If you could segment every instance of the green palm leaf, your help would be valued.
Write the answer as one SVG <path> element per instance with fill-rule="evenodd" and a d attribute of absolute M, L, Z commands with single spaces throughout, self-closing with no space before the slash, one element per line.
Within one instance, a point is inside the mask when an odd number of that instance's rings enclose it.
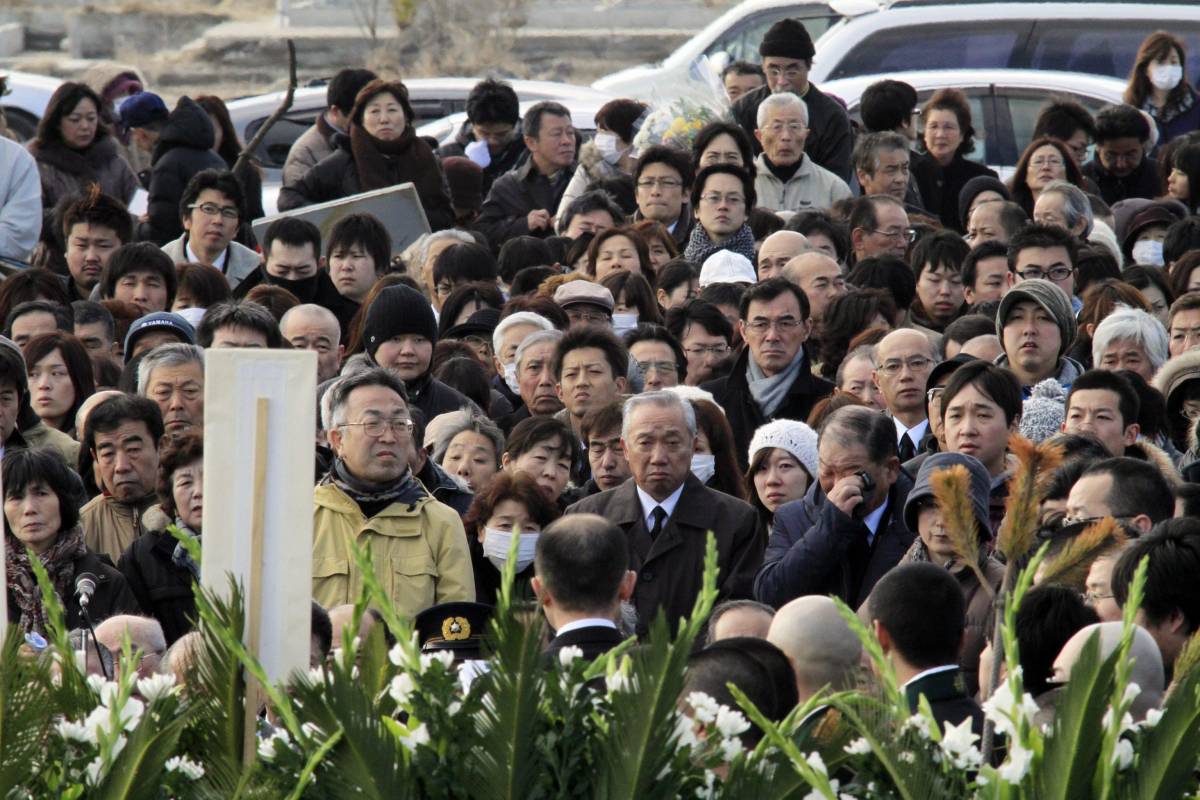
<path fill-rule="evenodd" d="M 1147 732 L 1138 747 L 1139 753 L 1130 782 L 1134 788 L 1131 796 L 1147 800 L 1181 797 L 1195 785 L 1193 773 L 1200 758 L 1200 670 L 1192 670 L 1178 682 L 1163 708 L 1163 715 L 1157 724 Z"/>
<path fill-rule="evenodd" d="M 160 786 L 165 763 L 172 757 L 187 720 L 187 714 L 177 714 L 166 721 L 147 712 L 130 735 L 124 748 L 113 763 L 105 778 L 97 788 L 96 796 L 111 800 L 157 800 L 161 797 Z"/>
<path fill-rule="evenodd" d="M 23 641 L 17 626 L 10 626 L 0 652 L 0 796 L 6 796 L 14 788 L 31 784 L 33 774 L 39 767 L 56 710 L 56 704 L 51 699 L 53 690 L 49 670 L 49 660 L 45 658 L 30 659 L 19 655 L 19 649 Z M 66 668 L 74 672 L 73 666 Z"/>

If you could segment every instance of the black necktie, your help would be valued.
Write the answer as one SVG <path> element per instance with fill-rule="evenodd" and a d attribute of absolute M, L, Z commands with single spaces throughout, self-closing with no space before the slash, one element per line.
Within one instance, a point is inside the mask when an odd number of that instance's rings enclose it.
<path fill-rule="evenodd" d="M 650 537 L 652 541 L 656 540 L 659 535 L 662 531 L 668 515 L 665 509 L 660 506 L 656 506 L 652 512 L 653 524 L 649 532 Z"/>
<path fill-rule="evenodd" d="M 899 447 L 899 459 L 902 464 L 911 459 L 916 455 L 914 444 L 907 432 L 901 436 Z"/>

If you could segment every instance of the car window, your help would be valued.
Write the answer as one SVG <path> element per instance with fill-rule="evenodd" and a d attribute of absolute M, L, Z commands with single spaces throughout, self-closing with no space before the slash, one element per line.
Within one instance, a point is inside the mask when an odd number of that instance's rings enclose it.
<path fill-rule="evenodd" d="M 1080 72 L 1110 76 L 1122 79 L 1128 78 L 1141 42 L 1152 32 L 1168 25 L 1138 20 L 1111 20 L 1099 21 L 1082 16 L 1077 20 L 1057 20 L 1037 23 L 1029 47 L 1028 68 Z M 1194 76 L 1200 69 L 1200 54 L 1197 47 L 1200 43 L 1200 23 L 1174 21 L 1169 24 L 1170 31 L 1184 40 L 1188 54 L 1185 75 Z"/>
<path fill-rule="evenodd" d="M 706 49 L 705 54 L 711 57 L 720 52 L 728 53 L 731 61 L 742 60 L 759 63 L 761 59 L 759 47 L 764 36 L 769 28 L 780 19 L 791 17 L 799 19 L 803 24 L 814 42 L 841 18 L 835 14 L 823 14 L 807 16 L 802 13 L 797 13 L 797 9 L 784 7 L 744 18 L 721 35 Z"/>
<path fill-rule="evenodd" d="M 1029 21 L 995 21 L 983 26 L 978 23 L 928 24 L 899 27 L 871 34 L 847 52 L 830 74 L 830 78 L 838 78 L 888 73 L 919 68 L 924 70 L 977 68 L 982 69 L 1011 67 L 1014 54 L 1030 27 Z"/>
<path fill-rule="evenodd" d="M 1057 92 L 1051 93 L 1030 90 L 997 88 L 997 93 L 1001 102 L 1006 102 L 1012 126 L 1013 140 L 1021 152 L 1032 140 L 1037 118 L 1041 110 L 1046 104 L 1052 94 L 1056 97 L 1065 97 L 1080 103 L 1094 116 L 1106 103 L 1101 99 L 1071 93 Z"/>
<path fill-rule="evenodd" d="M 287 115 L 276 122 L 271 128 L 255 150 L 254 155 L 265 168 L 282 169 L 292 144 L 315 122 L 316 111 L 309 111 L 300 113 Z M 247 141 L 251 140 L 266 120 L 266 116 L 252 121 L 246 125 L 245 137 Z"/>
<path fill-rule="evenodd" d="M 989 86 L 964 89 L 968 96 L 968 100 L 971 116 L 971 123 L 975 132 L 973 149 L 965 156 L 969 160 L 985 164 L 989 163 L 986 150 L 987 135 L 986 124 L 987 117 L 984 106 L 991 91 Z M 934 93 L 933 88 L 918 92 L 918 106 L 923 105 Z M 919 137 L 923 142 L 924 130 L 924 124 L 919 122 Z M 923 145 L 919 148 L 924 151 Z"/>

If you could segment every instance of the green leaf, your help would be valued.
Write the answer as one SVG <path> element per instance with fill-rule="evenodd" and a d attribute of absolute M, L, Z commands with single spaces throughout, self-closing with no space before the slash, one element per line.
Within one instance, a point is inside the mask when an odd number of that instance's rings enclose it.
<path fill-rule="evenodd" d="M 164 721 L 147 712 L 129 736 L 125 746 L 111 766 L 105 778 L 97 788 L 96 796 L 111 800 L 158 800 L 164 765 L 173 755 L 180 736 L 187 721 L 186 714 L 177 714 L 172 718 Z"/>
<path fill-rule="evenodd" d="M 46 655 L 29 659 L 18 652 L 24 640 L 17 626 L 9 625 L 0 654 L 0 796 L 6 796 L 14 788 L 30 785 L 43 759 L 47 741 L 58 706 L 56 702 L 46 702 L 55 695 L 50 675 L 50 657 Z M 72 665 L 66 670 L 75 671 Z"/>

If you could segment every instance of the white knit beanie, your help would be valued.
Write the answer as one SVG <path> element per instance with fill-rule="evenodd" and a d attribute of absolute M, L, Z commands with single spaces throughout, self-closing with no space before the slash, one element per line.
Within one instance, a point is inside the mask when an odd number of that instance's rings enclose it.
<path fill-rule="evenodd" d="M 754 265 L 744 255 L 727 250 L 721 249 L 709 256 L 703 263 L 698 283 L 702 289 L 711 284 L 720 283 L 757 283 L 757 278 Z"/>
<path fill-rule="evenodd" d="M 810 477 L 815 480 L 818 473 L 818 434 L 805 423 L 786 419 L 778 419 L 760 426 L 755 432 L 749 446 L 749 462 L 753 462 L 757 453 L 765 448 L 780 448 L 794 456 L 808 472 Z"/>

